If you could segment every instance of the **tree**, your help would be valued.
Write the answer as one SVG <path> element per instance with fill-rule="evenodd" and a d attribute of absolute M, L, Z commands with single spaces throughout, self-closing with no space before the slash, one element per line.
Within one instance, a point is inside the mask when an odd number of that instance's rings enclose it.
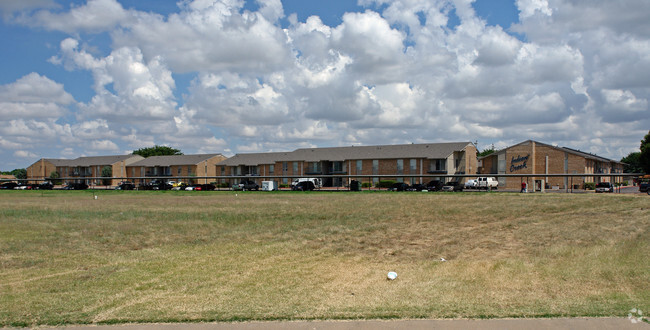
<path fill-rule="evenodd" d="M 485 149 L 477 154 L 478 157 L 481 157 L 489 155 L 495 152 L 495 150 L 493 144 L 490 148 L 486 149 Z"/>
<path fill-rule="evenodd" d="M 27 177 L 27 173 L 26 169 L 15 169 L 9 173 L 11 173 L 11 175 L 13 175 L 18 179 L 26 179 Z"/>
<path fill-rule="evenodd" d="M 639 162 L 642 170 L 646 173 L 650 173 L 650 131 L 649 131 L 641 142 Z"/>
<path fill-rule="evenodd" d="M 159 146 L 157 145 L 153 147 L 143 148 L 133 151 L 133 155 L 139 155 L 146 158 L 152 156 L 176 155 L 184 155 L 181 151 L 177 149 L 165 146 Z"/>
<path fill-rule="evenodd" d="M 624 168 L 624 172 L 627 173 L 639 173 L 643 172 L 643 170 L 640 163 L 640 159 L 641 153 L 639 152 L 631 152 L 627 156 L 622 158 L 620 162 L 625 163 Z"/>
<path fill-rule="evenodd" d="M 52 183 L 52 184 L 59 185 L 62 183 L 62 180 L 59 180 L 60 176 L 60 174 L 56 171 L 52 171 L 49 177 L 49 178 Z"/>
<path fill-rule="evenodd" d="M 112 177 L 112 167 L 110 166 L 104 166 L 101 171 L 101 176 L 109 178 Z M 111 181 L 110 179 L 103 179 L 103 184 L 106 185 L 110 185 Z"/>

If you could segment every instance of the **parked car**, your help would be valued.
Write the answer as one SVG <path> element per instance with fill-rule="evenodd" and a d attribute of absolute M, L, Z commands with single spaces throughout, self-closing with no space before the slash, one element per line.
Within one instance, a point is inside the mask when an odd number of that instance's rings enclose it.
<path fill-rule="evenodd" d="M 15 190 L 31 190 L 32 188 L 33 187 L 29 184 L 20 184 L 13 188 Z"/>
<path fill-rule="evenodd" d="M 477 181 L 473 179 L 467 180 L 464 185 L 464 189 L 473 189 L 477 188 Z"/>
<path fill-rule="evenodd" d="M 398 182 L 393 184 L 392 184 L 388 191 L 406 191 L 409 189 L 409 185 L 403 182 Z"/>
<path fill-rule="evenodd" d="M 172 188 L 172 185 L 162 180 L 156 179 L 148 183 L 144 184 L 140 184 L 138 187 L 139 190 L 168 190 Z"/>
<path fill-rule="evenodd" d="M 614 188 L 611 182 L 601 182 L 596 185 L 595 190 L 596 193 L 601 193 L 608 192 L 612 193 L 614 192 Z"/>
<path fill-rule="evenodd" d="M 69 183 L 62 189 L 69 190 L 83 190 L 88 189 L 88 185 L 85 183 Z"/>
<path fill-rule="evenodd" d="M 242 180 L 240 183 L 241 190 L 245 190 L 243 191 L 250 190 L 248 191 L 253 190 L 258 191 L 260 187 L 259 186 L 258 184 L 251 180 Z"/>
<path fill-rule="evenodd" d="M 53 185 L 51 182 L 44 182 L 40 184 L 38 184 L 36 189 L 43 190 L 52 190 L 54 186 Z"/>
<path fill-rule="evenodd" d="M 129 181 L 122 181 L 124 182 L 120 182 L 120 184 L 114 189 L 119 190 L 134 190 L 136 187 L 134 183 Z"/>
<path fill-rule="evenodd" d="M 291 188 L 292 190 L 297 191 L 313 191 L 315 188 L 315 186 L 313 182 L 311 181 L 303 181 L 299 182 Z"/>
<path fill-rule="evenodd" d="M 322 180 L 319 178 L 299 178 L 294 180 L 293 180 L 291 184 L 289 185 L 292 187 L 299 183 L 299 182 L 306 181 L 311 181 L 314 185 L 316 189 L 318 189 L 322 188 Z"/>
<path fill-rule="evenodd" d="M 414 184 L 407 189 L 410 191 L 419 191 L 428 190 L 426 186 L 421 184 Z"/>
<path fill-rule="evenodd" d="M 196 184 L 192 186 L 194 191 L 211 191 L 215 190 L 216 187 L 212 184 Z"/>
<path fill-rule="evenodd" d="M 476 179 L 477 183 L 477 188 L 480 189 L 490 190 L 493 189 L 498 189 L 498 181 L 493 177 L 479 177 Z"/>
<path fill-rule="evenodd" d="M 446 183 L 442 188 L 442 191 L 451 192 L 461 191 L 463 190 L 463 186 L 460 182 L 454 181 Z"/>
<path fill-rule="evenodd" d="M 426 186 L 427 190 L 430 191 L 440 191 L 442 188 L 444 184 L 441 180 L 431 180 Z"/>
<path fill-rule="evenodd" d="M 1 184 L 0 185 L 0 189 L 13 189 L 18 186 L 18 183 L 14 182 L 6 182 Z"/>

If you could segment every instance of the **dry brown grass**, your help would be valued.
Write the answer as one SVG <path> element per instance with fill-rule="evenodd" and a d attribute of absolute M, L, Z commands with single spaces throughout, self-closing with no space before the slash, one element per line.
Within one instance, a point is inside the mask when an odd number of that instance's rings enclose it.
<path fill-rule="evenodd" d="M 100 192 L 96 201 L 89 192 L 13 192 L 0 194 L 0 325 L 22 325 L 107 322 L 210 320 L 362 318 L 585 316 L 625 315 L 632 307 L 648 310 L 649 304 L 650 203 L 647 196 L 537 194 L 329 193 L 153 193 Z M 391 270 L 398 272 L 397 281 L 386 281 L 386 273 Z"/>

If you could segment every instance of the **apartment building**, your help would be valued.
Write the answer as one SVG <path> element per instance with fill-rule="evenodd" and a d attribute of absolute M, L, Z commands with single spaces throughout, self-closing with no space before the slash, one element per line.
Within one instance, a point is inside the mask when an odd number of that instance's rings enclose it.
<path fill-rule="evenodd" d="M 292 178 L 315 176 L 334 176 L 323 178 L 323 185 L 327 187 L 338 187 L 347 185 L 354 175 L 373 176 L 377 177 L 358 177 L 358 181 L 375 184 L 382 180 L 394 180 L 411 184 L 428 182 L 432 178 L 416 175 L 435 174 L 475 174 L 477 169 L 476 148 L 472 142 L 458 142 L 456 143 L 439 143 L 341 147 L 319 148 L 303 148 L 288 152 L 262 153 L 238 154 L 217 164 L 217 173 L 221 176 L 250 176 L 256 181 L 262 181 L 254 177 L 275 177 L 283 184 L 289 183 Z"/>
<path fill-rule="evenodd" d="M 218 175 L 216 171 L 216 164 L 225 160 L 227 158 L 221 154 L 196 154 L 192 155 L 183 155 L 153 156 L 131 163 L 126 169 L 125 176 L 134 182 L 143 183 L 141 177 L 158 178 L 167 180 L 176 179 L 189 183 L 189 181 L 195 181 L 194 177 L 203 179 L 197 179 L 198 183 L 208 183 L 215 180 L 206 178 L 207 177 L 213 177 Z"/>
<path fill-rule="evenodd" d="M 100 179 L 102 172 L 105 167 L 109 167 L 111 171 L 111 179 L 108 183 L 111 185 L 117 185 L 122 177 L 126 177 L 126 167 L 134 162 L 144 159 L 142 156 L 129 154 L 131 155 L 104 156 L 82 157 L 74 159 L 41 159 L 31 165 L 26 169 L 27 173 L 27 178 L 35 183 L 50 178 L 55 171 L 65 183 L 85 183 L 89 185 L 103 185 L 107 179 Z"/>
<path fill-rule="evenodd" d="M 623 163 L 570 148 L 555 146 L 531 140 L 527 140 L 484 157 L 480 157 L 478 161 L 478 174 L 508 174 L 512 175 L 521 174 L 540 174 L 533 177 L 499 177 L 499 186 L 508 189 L 520 189 L 522 182 L 526 182 L 528 186 L 536 190 L 551 189 L 583 188 L 585 182 L 609 182 L 613 180 L 623 180 L 620 176 L 613 175 L 619 173 L 623 173 Z M 547 174 L 614 174 L 610 176 L 600 177 L 579 176 L 575 177 L 555 177 L 543 176 Z"/>

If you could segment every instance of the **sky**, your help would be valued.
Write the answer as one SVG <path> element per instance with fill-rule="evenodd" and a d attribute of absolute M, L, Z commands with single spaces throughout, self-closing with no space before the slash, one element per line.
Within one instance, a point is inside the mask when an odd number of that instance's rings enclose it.
<path fill-rule="evenodd" d="M 650 128 L 650 1 L 644 0 L 335 0 L 323 1 L 283 0 L 1 0 L 0 9 L 0 171 L 26 167 L 40 159 L 127 154 L 139 148 L 166 145 L 188 154 L 221 153 L 229 157 L 237 153 L 287 151 L 299 148 L 472 141 L 481 149 L 506 147 L 529 139 L 576 149 L 617 160 L 639 149 L 640 141 Z"/>

